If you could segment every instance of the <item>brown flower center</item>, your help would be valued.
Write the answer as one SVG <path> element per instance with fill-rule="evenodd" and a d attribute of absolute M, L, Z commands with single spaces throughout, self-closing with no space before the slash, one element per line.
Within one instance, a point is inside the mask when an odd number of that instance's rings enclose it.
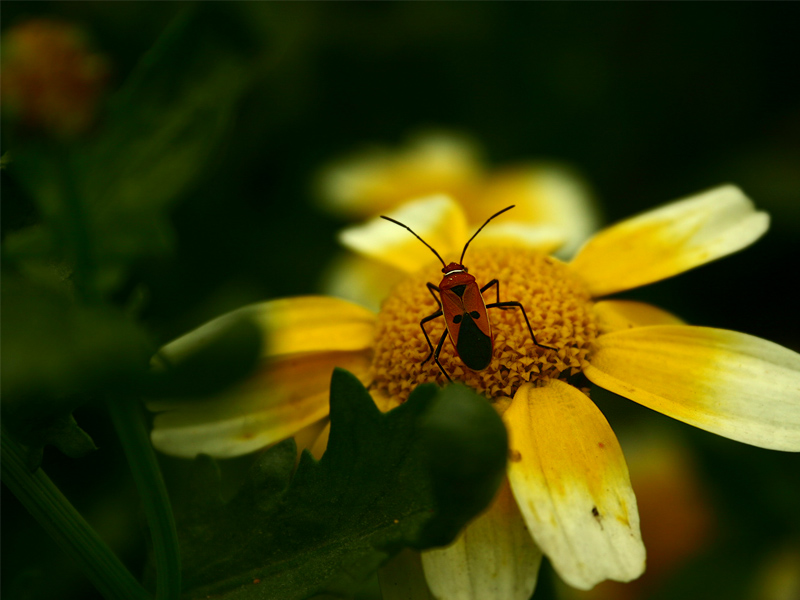
<path fill-rule="evenodd" d="M 496 248 L 477 251 L 467 257 L 467 266 L 480 287 L 496 277 L 500 281 L 500 301 L 519 301 L 525 309 L 537 342 L 557 349 L 551 350 L 534 345 L 520 309 L 487 309 L 493 335 L 492 362 L 483 371 L 473 371 L 466 366 L 456 353 L 450 339 L 445 342 L 438 361 L 454 381 L 461 381 L 492 399 L 511 397 L 522 384 L 572 375 L 583 369 L 590 346 L 597 335 L 597 324 L 593 313 L 591 297 L 583 285 L 562 262 L 535 251 L 516 248 Z M 420 321 L 437 310 L 438 306 L 426 287 L 428 281 L 438 285 L 441 277 L 439 269 L 432 265 L 399 283 L 385 301 L 379 314 L 371 369 L 374 389 L 392 400 L 403 402 L 417 385 L 427 382 L 445 383 L 445 379 L 432 359 L 422 365 L 430 350 L 420 327 Z M 445 330 L 444 318 L 437 318 L 424 325 L 434 347 Z M 493 287 L 484 293 L 484 302 L 489 304 L 497 301 L 497 293 Z"/>

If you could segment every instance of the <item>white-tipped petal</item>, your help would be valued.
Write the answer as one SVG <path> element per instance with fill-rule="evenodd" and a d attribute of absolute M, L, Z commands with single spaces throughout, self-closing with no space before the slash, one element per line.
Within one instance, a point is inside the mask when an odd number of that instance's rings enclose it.
<path fill-rule="evenodd" d="M 547 556 L 562 579 L 574 588 L 587 589 L 606 579 L 629 581 L 641 575 L 645 566 L 645 551 L 641 538 L 637 506 L 624 457 L 616 437 L 600 411 L 581 391 L 559 380 L 552 380 L 544 387 L 522 386 L 503 415 L 510 437 L 510 457 L 508 475 L 515 498 L 536 543 Z"/>
<path fill-rule="evenodd" d="M 504 482 L 490 508 L 467 526 L 453 544 L 445 548 L 422 552 L 422 561 L 428 584 L 437 600 L 528 600 L 535 589 L 542 554 L 533 541 L 511 493 L 508 483 Z"/>
<path fill-rule="evenodd" d="M 800 451 L 800 354 L 766 340 L 738 332 L 702 327 L 661 325 L 623 330 L 599 336 L 595 342 L 585 374 L 595 384 L 664 414 L 708 431 L 745 443 L 776 450 Z"/>
<path fill-rule="evenodd" d="M 736 186 L 726 185 L 673 203 L 621 222 L 598 233 L 581 248 L 569 266 L 587 283 L 593 296 L 597 297 L 637 287 L 667 278 L 735 252 L 751 244 L 765 233 L 770 222 L 766 213 L 756 211 L 751 201 Z"/>
<path fill-rule="evenodd" d="M 437 195 L 405 203 L 385 215 L 407 226 L 439 254 L 445 263 L 455 260 L 460 256 L 462 246 L 468 240 L 466 218 L 460 206 L 448 196 Z M 437 260 L 433 252 L 405 228 L 377 217 L 361 225 L 348 228 L 340 232 L 339 239 L 348 248 L 365 256 L 392 266 L 406 273 L 413 272 Z"/>

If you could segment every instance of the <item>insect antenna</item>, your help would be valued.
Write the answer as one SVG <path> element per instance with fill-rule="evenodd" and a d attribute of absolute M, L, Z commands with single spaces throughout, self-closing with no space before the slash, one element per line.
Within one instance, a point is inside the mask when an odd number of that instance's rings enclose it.
<path fill-rule="evenodd" d="M 467 248 L 471 242 L 489 222 L 498 216 L 511 209 L 515 207 L 515 205 L 511 205 L 501 210 L 490 217 L 483 224 L 468 241 L 465 245 L 460 259 L 460 264 L 463 264 L 463 259 L 466 252 Z"/>
<path fill-rule="evenodd" d="M 386 216 L 381 215 L 381 218 L 391 222 L 402 227 L 406 229 L 410 232 L 434 253 L 443 265 L 446 268 L 446 264 L 444 261 L 435 249 L 426 242 L 409 227 L 402 223 Z"/>

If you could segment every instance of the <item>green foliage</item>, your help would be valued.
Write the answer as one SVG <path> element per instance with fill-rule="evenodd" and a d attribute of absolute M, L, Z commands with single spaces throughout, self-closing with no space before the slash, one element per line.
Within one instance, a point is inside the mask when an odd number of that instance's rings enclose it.
<path fill-rule="evenodd" d="M 460 528 L 462 524 L 473 517 L 475 505 L 488 506 L 504 477 L 508 444 L 508 436 L 504 425 L 493 407 L 481 397 L 476 398 L 476 394 L 464 386 L 457 384 L 448 386 L 438 396 L 437 401 L 426 414 L 423 421 L 424 441 L 431 458 L 430 467 L 434 491 L 441 504 L 446 507 L 439 520 L 430 523 L 426 532 L 432 540 L 439 539 L 441 544 L 449 544 L 452 527 Z M 473 503 L 462 502 L 467 497 L 473 497 Z"/>
<path fill-rule="evenodd" d="M 3 375 L 2 386 L 3 444 L 15 448 L 14 470 L 4 469 L 4 481 L 58 544 L 76 558 L 97 588 L 108 598 L 147 597 L 144 590 L 39 468 L 45 445 L 54 445 L 70 457 L 80 457 L 96 448 L 90 436 L 81 429 L 71 412 L 90 399 L 104 398 L 141 498 L 151 535 L 157 573 L 155 600 L 175 600 L 180 594 L 180 564 L 173 518 L 138 395 L 164 388 L 185 386 L 189 374 L 185 368 L 176 377 L 160 378 L 151 375 L 149 364 L 156 347 L 151 333 L 131 308 L 140 296 L 141 285 L 132 274 L 147 258 L 162 257 L 173 247 L 169 211 L 201 182 L 234 121 L 235 107 L 250 84 L 243 37 L 213 18 L 214 8 L 189 7 L 181 12 L 113 97 L 94 131 L 78 140 L 13 137 L 22 131 L 4 131 L 3 180 L 13 182 L 11 198 L 34 208 L 34 219 L 23 220 L 24 227 L 3 232 Z M 231 359 L 252 365 L 260 345 L 251 327 L 243 326 L 249 343 L 238 349 Z M 225 378 L 227 382 L 245 373 L 242 366 Z"/>
<path fill-rule="evenodd" d="M 208 595 L 230 599 L 303 599 L 319 593 L 350 594 L 380 565 L 404 547 L 422 549 L 449 543 L 469 520 L 487 506 L 504 475 L 507 441 L 503 423 L 484 398 L 464 386 L 451 386 L 442 392 L 434 385 L 419 386 L 404 405 L 382 415 L 356 377 L 338 369 L 333 375 L 331 390 L 331 431 L 327 451 L 319 462 L 304 452 L 294 475 L 296 452 L 292 439 L 278 445 L 258 457 L 243 487 L 231 501 L 221 502 L 213 463 L 203 456 L 197 460 L 198 477 L 191 494 L 194 502 L 179 521 L 187 598 L 204 598 Z M 456 407 L 447 426 L 443 428 L 443 414 Z M 440 481 L 446 470 L 460 462 L 453 475 Z M 446 427 L 446 438 L 433 444 Z M 459 460 L 455 453 L 465 451 Z"/>
<path fill-rule="evenodd" d="M 149 357 L 155 348 L 147 331 L 119 306 L 113 297 L 128 280 L 131 268 L 145 257 L 160 255 L 172 247 L 172 235 L 166 211 L 195 186 L 206 170 L 233 120 L 235 107 L 247 87 L 246 64 L 234 32 L 208 28 L 208 15 L 201 10 L 184 10 L 139 64 L 122 88 L 111 98 L 105 120 L 92 136 L 67 144 L 55 140 L 13 139 L 7 172 L 34 203 L 41 221 L 5 236 L 3 258 L 5 265 L 2 286 L 4 310 L 3 363 L 3 413 L 10 431 L 31 450 L 33 466 L 44 444 L 53 443 L 73 456 L 93 447 L 69 416 L 74 408 L 94 395 L 116 389 L 141 390 L 147 385 Z M 246 353 L 254 354 L 251 343 Z"/>
<path fill-rule="evenodd" d="M 106 119 L 96 135 L 65 148 L 53 142 L 29 141 L 14 146 L 9 170 L 34 201 L 44 222 L 8 236 L 6 247 L 10 260 L 31 263 L 66 260 L 72 265 L 77 285 L 109 294 L 124 281 L 127 267 L 143 257 L 161 254 L 172 247 L 172 235 L 165 212 L 193 186 L 204 173 L 233 121 L 235 108 L 249 82 L 243 59 L 224 35 L 203 25 L 202 11 L 189 10 L 182 13 L 141 61 L 124 86 L 111 98 Z"/>

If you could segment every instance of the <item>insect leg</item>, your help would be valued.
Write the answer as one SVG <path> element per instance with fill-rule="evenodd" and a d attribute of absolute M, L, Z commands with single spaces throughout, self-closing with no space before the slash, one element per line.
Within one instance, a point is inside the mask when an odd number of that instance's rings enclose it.
<path fill-rule="evenodd" d="M 514 301 L 507 301 L 505 302 L 498 302 L 486 305 L 486 309 L 493 308 L 518 308 L 521 310 L 530 334 L 535 345 L 544 348 L 556 351 L 558 349 L 538 343 L 530 325 L 525 309 L 520 302 Z"/>
<path fill-rule="evenodd" d="M 501 304 L 500 299 L 499 289 L 500 287 L 498 279 L 493 279 L 480 289 L 481 295 L 486 291 L 493 286 L 496 286 L 497 302 L 496 300 L 495 306 L 504 310 L 511 307 L 498 306 Z"/>
<path fill-rule="evenodd" d="M 429 291 L 433 297 L 437 304 L 440 310 L 442 309 L 442 305 L 440 299 L 440 297 L 436 295 L 441 293 L 439 288 L 432 283 L 428 282 L 426 285 Z M 498 299 L 499 301 L 499 296 Z"/>
<path fill-rule="evenodd" d="M 436 349 L 434 353 L 434 360 L 436 364 L 442 373 L 446 377 L 448 381 L 452 382 L 452 380 L 444 369 L 439 360 L 439 356 L 444 344 L 444 342 L 448 334 L 447 328 L 445 329 L 437 345 Z"/>
<path fill-rule="evenodd" d="M 434 347 L 424 326 L 424 324 L 436 318 L 443 316 L 442 310 L 441 309 L 424 318 L 420 321 L 420 325 L 426 340 L 430 348 L 430 352 L 428 356 L 423 360 L 421 364 L 425 364 L 429 360 L 430 360 L 434 353 Z M 447 331 L 445 328 L 445 334 Z"/>
<path fill-rule="evenodd" d="M 444 331 L 438 342 L 435 350 L 425 329 L 424 324 L 436 318 L 443 316 L 442 304 L 437 293 L 441 293 L 438 287 L 428 281 L 427 287 L 440 309 L 421 320 L 420 324 L 431 352 L 421 364 L 424 364 L 433 357 L 435 362 L 442 373 L 448 380 L 452 382 L 452 380 L 444 369 L 439 360 L 439 356 L 444 344 L 444 342 L 448 334 L 447 327 Z"/>

